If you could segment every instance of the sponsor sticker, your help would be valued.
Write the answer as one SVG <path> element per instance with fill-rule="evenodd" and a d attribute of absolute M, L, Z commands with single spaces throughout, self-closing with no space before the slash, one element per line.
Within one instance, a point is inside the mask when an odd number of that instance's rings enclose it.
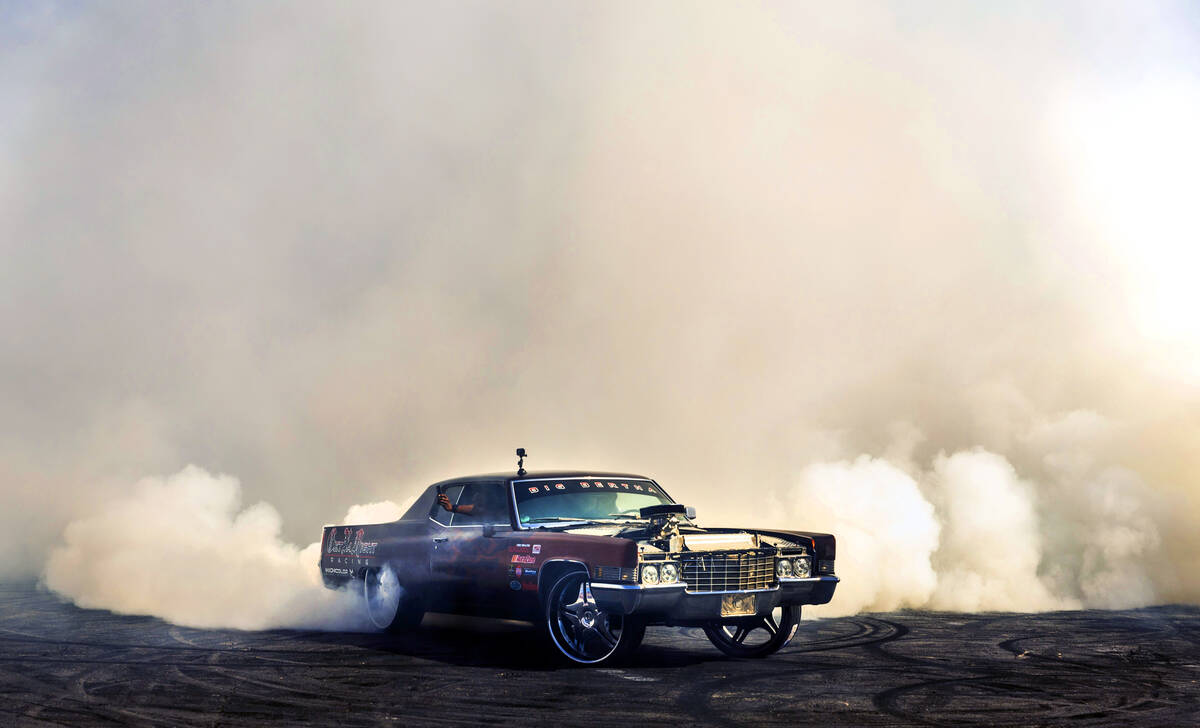
<path fill-rule="evenodd" d="M 533 544 L 531 549 L 533 554 L 540 554 L 542 548 L 541 544 Z"/>
<path fill-rule="evenodd" d="M 522 543 L 517 543 L 519 544 L 511 545 L 508 549 L 510 553 L 526 553 L 530 551 L 530 544 Z"/>
<path fill-rule="evenodd" d="M 531 564 L 536 563 L 536 559 L 530 555 L 514 554 L 510 562 L 516 564 Z"/>
<path fill-rule="evenodd" d="M 523 573 L 523 567 L 515 567 L 513 571 L 516 576 L 521 576 Z"/>
<path fill-rule="evenodd" d="M 365 530 L 360 528 L 355 531 L 348 527 L 342 529 L 342 537 L 339 541 L 336 530 L 331 531 L 326 550 L 328 554 L 353 556 L 358 557 L 371 557 L 376 553 L 379 543 L 375 541 L 364 541 Z"/>
<path fill-rule="evenodd" d="M 590 483 L 581 481 L 579 485 L 583 488 L 590 488 Z"/>
<path fill-rule="evenodd" d="M 539 489 L 535 486 L 530 486 L 527 490 L 531 493 L 538 493 Z"/>
<path fill-rule="evenodd" d="M 522 583 L 516 580 L 512 580 L 509 584 L 510 589 L 516 591 L 520 591 L 522 588 Z"/>
<path fill-rule="evenodd" d="M 565 490 L 565 486 L 563 484 L 559 483 L 555 485 L 555 488 L 559 490 Z"/>
<path fill-rule="evenodd" d="M 635 483 L 633 486 L 634 489 L 638 491 L 642 491 L 643 490 L 643 486 Z"/>
<path fill-rule="evenodd" d="M 522 574 L 526 578 L 536 577 L 537 573 L 536 569 L 526 567 L 522 570 L 519 566 L 516 571 L 520 575 Z"/>

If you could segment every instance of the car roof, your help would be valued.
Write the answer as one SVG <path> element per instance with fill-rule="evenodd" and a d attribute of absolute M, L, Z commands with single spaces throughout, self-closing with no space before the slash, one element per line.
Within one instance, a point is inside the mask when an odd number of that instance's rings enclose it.
<path fill-rule="evenodd" d="M 646 476 L 628 473 L 586 470 L 543 470 L 539 471 L 528 471 L 522 476 L 512 471 L 456 477 L 437 482 L 433 486 L 487 482 L 541 479 L 572 478 L 598 478 L 611 479 L 654 480 Z"/>

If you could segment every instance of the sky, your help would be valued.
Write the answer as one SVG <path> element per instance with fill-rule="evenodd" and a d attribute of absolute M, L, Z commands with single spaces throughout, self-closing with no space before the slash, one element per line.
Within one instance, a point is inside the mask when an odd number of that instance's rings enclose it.
<path fill-rule="evenodd" d="M 127 522 L 131 512 L 169 520 L 208 510 L 219 541 L 244 509 L 267 503 L 274 514 L 253 537 L 300 550 L 355 503 L 403 502 L 433 479 L 514 467 L 513 448 L 527 447 L 531 467 L 592 467 L 650 474 L 709 522 L 833 531 L 855 579 L 843 583 L 844 611 L 922 606 L 965 609 L 1119 606 L 1200 599 L 1200 286 L 1196 286 L 1200 141 L 1200 13 L 1188 3 L 846 3 L 834 8 L 792 3 L 452 3 L 203 3 L 4 3 L 0 3 L 0 488 L 0 579 L 44 579 L 53 553 L 77 575 L 95 570 L 85 551 L 123 528 L 155 535 L 127 548 L 151 549 L 172 531 Z M 188 508 L 145 509 L 173 488 L 212 495 Z"/>

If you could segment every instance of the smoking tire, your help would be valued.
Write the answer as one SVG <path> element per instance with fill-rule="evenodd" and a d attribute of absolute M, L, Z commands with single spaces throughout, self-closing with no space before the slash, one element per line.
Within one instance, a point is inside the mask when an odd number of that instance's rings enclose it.
<path fill-rule="evenodd" d="M 626 657 L 640 644 L 645 633 L 645 624 L 602 609 L 595 601 L 586 572 L 573 570 L 558 578 L 546 596 L 545 629 L 555 650 L 571 664 L 588 665 L 610 664 L 618 662 Z"/>
<path fill-rule="evenodd" d="M 369 569 L 364 573 L 363 586 L 364 604 L 369 621 L 378 629 L 390 632 L 402 632 L 410 630 L 419 625 L 424 615 L 424 610 L 416 596 L 404 588 L 393 568 L 389 566 Z"/>
<path fill-rule="evenodd" d="M 729 656 L 743 658 L 762 658 L 775 653 L 789 642 L 796 632 L 802 610 L 799 605 L 777 607 L 765 616 L 744 618 L 712 623 L 704 627 L 704 632 L 714 646 Z"/>

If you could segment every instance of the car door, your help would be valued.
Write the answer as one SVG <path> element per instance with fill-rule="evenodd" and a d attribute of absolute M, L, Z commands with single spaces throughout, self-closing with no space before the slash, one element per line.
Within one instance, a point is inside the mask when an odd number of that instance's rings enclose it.
<path fill-rule="evenodd" d="M 456 532 L 451 527 L 453 515 L 438 504 L 434 493 L 435 499 L 430 506 L 427 537 L 428 543 L 428 573 L 427 598 L 430 611 L 447 612 L 455 612 L 455 598 L 454 552 L 460 545 Z M 463 484 L 446 486 L 443 490 L 452 505 L 457 504 L 463 489 Z"/>
<path fill-rule="evenodd" d="M 437 534 L 444 540 L 435 542 L 432 557 L 431 569 L 440 583 L 443 602 L 452 613 L 487 614 L 499 610 L 494 616 L 503 616 L 508 612 L 495 599 L 502 595 L 510 582 L 507 539 L 495 537 L 497 532 L 503 534 L 511 531 L 511 519 L 506 484 L 502 481 L 468 483 L 451 499 L 459 510 Z"/>

